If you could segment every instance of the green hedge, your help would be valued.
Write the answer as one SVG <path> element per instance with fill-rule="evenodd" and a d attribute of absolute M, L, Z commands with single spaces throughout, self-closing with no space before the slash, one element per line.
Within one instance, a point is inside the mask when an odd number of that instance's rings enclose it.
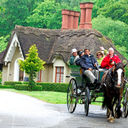
<path fill-rule="evenodd" d="M 11 85 L 0 85 L 0 88 L 8 88 L 11 89 L 9 88 L 13 89 L 15 87 Z"/>
<path fill-rule="evenodd" d="M 17 82 L 11 81 L 6 81 L 5 80 L 4 85 L 10 85 L 15 86 L 17 84 L 28 84 L 28 82 L 21 81 Z"/>
<path fill-rule="evenodd" d="M 67 90 L 68 84 L 62 83 L 36 83 L 36 86 L 31 90 L 36 91 L 50 91 L 63 92 L 67 92 Z M 29 82 L 16 82 L 8 81 L 10 82 L 5 82 L 3 86 L 0 86 L 1 89 L 2 87 L 5 88 L 10 88 L 8 87 L 13 88 L 19 90 L 29 90 L 28 83 Z"/>

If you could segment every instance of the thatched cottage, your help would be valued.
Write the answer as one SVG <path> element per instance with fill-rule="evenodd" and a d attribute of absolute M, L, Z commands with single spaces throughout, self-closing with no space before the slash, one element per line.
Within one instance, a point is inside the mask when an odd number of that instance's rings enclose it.
<path fill-rule="evenodd" d="M 107 50 L 110 46 L 111 47 L 115 48 L 111 41 L 111 40 L 106 37 L 104 37 L 101 33 L 97 31 L 92 29 L 91 18 L 92 9 L 93 5 L 92 3 L 81 3 L 80 5 L 81 11 L 80 24 L 78 30 L 78 21 L 80 13 L 78 12 L 67 10 L 62 10 L 62 28 L 58 30 L 43 29 L 37 28 L 18 26 L 16 26 L 12 33 L 10 40 L 6 49 L 6 50 L 1 53 L 0 54 L 0 67 L 2 67 L 2 83 L 6 81 L 21 81 L 25 80 L 26 76 L 25 72 L 22 72 L 19 68 L 18 60 L 20 59 L 24 60 L 29 49 L 31 45 L 36 44 L 36 45 L 38 49 L 39 57 L 46 62 L 44 71 L 40 71 L 37 76 L 36 81 L 41 82 L 68 82 L 69 78 L 65 77 L 70 74 L 70 69 L 67 63 L 70 57 L 72 48 L 81 49 L 87 48 L 91 49 L 92 54 L 96 55 L 95 54 L 97 50 L 98 51 L 100 46 L 104 46 Z M 120 57 L 121 55 L 115 50 Z"/>

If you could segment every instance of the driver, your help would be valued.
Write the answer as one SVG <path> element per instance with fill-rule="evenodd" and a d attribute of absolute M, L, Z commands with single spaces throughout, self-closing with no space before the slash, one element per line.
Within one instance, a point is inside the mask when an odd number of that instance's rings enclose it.
<path fill-rule="evenodd" d="M 94 84 L 99 84 L 98 81 L 98 70 L 96 70 L 97 64 L 97 62 L 95 58 L 91 53 L 90 55 L 90 50 L 89 49 L 85 49 L 84 52 L 84 54 L 81 58 L 79 65 L 81 66 L 83 74 L 87 77 L 88 77 L 91 83 Z"/>

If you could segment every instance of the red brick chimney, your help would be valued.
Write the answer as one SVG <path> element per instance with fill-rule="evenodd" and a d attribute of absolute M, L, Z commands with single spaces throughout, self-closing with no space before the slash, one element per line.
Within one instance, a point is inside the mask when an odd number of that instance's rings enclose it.
<path fill-rule="evenodd" d="M 69 17 L 68 19 L 69 15 L 68 17 L 69 13 L 69 10 L 62 10 L 62 29 L 68 29 L 68 23 Z"/>
<path fill-rule="evenodd" d="M 91 2 L 87 2 L 85 3 L 80 3 L 81 12 L 80 23 L 80 24 L 79 28 L 82 29 L 92 29 L 92 25 L 91 20 L 92 13 L 93 3 Z"/>
<path fill-rule="evenodd" d="M 78 29 L 78 22 L 80 13 L 75 11 L 68 10 L 64 9 L 63 11 L 62 9 L 62 30 L 71 29 Z"/>
<path fill-rule="evenodd" d="M 72 28 L 77 29 L 78 29 L 78 25 L 80 13 L 76 11 L 74 11 L 74 27 Z"/>
<path fill-rule="evenodd" d="M 68 29 L 73 29 L 74 25 L 73 27 L 74 21 L 74 11 L 69 11 L 69 18 L 68 25 Z"/>

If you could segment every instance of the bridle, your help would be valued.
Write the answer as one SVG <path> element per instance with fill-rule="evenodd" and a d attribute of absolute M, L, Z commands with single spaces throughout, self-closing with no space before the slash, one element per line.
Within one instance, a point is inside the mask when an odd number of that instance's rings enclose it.
<path fill-rule="evenodd" d="M 116 87 L 116 81 L 117 83 L 116 76 L 115 78 L 113 74 L 115 74 L 118 69 L 122 69 L 123 70 L 122 74 L 123 72 L 123 79 L 124 77 L 124 69 L 120 67 L 116 69 L 116 67 L 113 72 L 113 68 L 109 69 L 108 73 L 109 77 L 111 80 L 111 82 L 113 86 L 109 85 L 110 87 L 114 87 L 112 86 Z M 121 82 L 120 88 L 121 87 L 123 87 L 124 83 Z"/>

